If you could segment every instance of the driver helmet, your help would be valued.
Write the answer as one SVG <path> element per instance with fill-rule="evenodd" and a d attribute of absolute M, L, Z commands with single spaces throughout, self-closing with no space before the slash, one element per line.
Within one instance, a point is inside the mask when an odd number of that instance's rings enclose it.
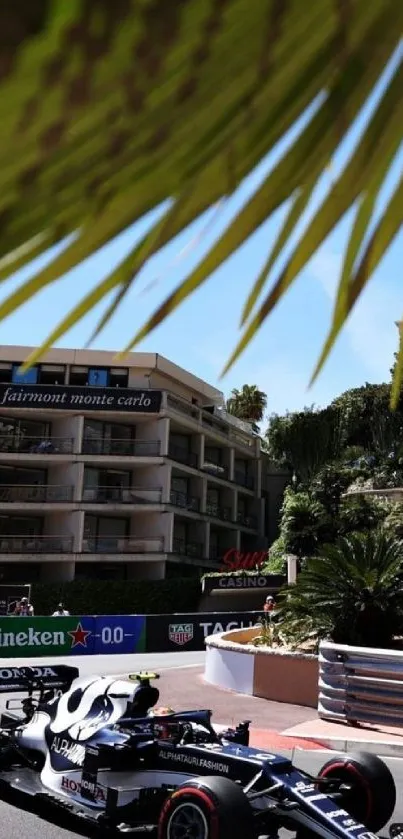
<path fill-rule="evenodd" d="M 162 722 L 154 725 L 154 729 L 158 739 L 163 740 L 170 740 L 173 734 L 176 727 L 172 724 Z M 168 707 L 163 707 L 155 708 L 149 712 L 149 715 L 154 718 L 162 718 L 168 716 L 170 716 L 175 713 L 173 709 L 167 706 Z"/>
<path fill-rule="evenodd" d="M 149 712 L 150 716 L 163 716 L 170 715 L 175 713 L 173 709 L 169 707 L 158 707 L 160 708 L 155 708 Z"/>

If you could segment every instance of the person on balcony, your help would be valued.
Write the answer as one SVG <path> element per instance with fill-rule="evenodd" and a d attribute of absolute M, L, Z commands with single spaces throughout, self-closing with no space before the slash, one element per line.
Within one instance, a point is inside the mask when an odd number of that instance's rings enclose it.
<path fill-rule="evenodd" d="M 14 612 L 14 616 L 23 617 L 27 616 L 28 617 L 34 617 L 34 607 L 29 601 L 27 597 L 23 597 L 17 604 Z"/>
<path fill-rule="evenodd" d="M 57 608 L 55 612 L 51 615 L 55 617 L 58 616 L 70 616 L 70 612 L 64 608 L 64 604 L 63 603 L 59 603 Z"/>

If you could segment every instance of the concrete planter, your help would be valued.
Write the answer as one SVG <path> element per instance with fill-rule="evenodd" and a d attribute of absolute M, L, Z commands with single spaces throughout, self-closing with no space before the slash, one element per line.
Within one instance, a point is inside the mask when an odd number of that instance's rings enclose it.
<path fill-rule="evenodd" d="M 206 657 L 205 680 L 220 687 L 275 701 L 316 708 L 318 703 L 318 675 L 319 671 L 318 656 L 300 652 L 293 652 L 283 649 L 255 647 L 250 643 L 258 631 L 255 627 L 217 634 L 206 638 Z"/>

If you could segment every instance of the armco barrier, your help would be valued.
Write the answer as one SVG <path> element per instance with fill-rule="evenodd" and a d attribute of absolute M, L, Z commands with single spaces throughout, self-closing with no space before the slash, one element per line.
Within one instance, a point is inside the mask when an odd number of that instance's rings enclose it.
<path fill-rule="evenodd" d="M 319 717 L 326 720 L 354 723 L 364 722 L 395 726 L 403 726 L 403 652 L 379 649 L 353 647 L 322 642 L 319 651 L 319 688 L 318 709 Z"/>
<path fill-rule="evenodd" d="M 210 634 L 256 624 L 261 612 L 246 612 L 222 613 L 154 615 L 94 616 L 46 617 L 0 617 L 0 657 L 28 657 L 111 654 L 122 654 L 187 650 L 200 651 L 205 649 L 204 639 Z"/>

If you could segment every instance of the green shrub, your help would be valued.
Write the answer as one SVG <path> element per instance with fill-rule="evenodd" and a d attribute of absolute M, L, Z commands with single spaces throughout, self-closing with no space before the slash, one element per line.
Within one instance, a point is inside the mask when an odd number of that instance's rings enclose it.
<path fill-rule="evenodd" d="M 312 499 L 307 492 L 295 492 L 289 487 L 285 493 L 281 516 L 281 534 L 286 552 L 296 555 L 300 558 L 315 555 L 319 545 L 325 541 L 330 541 L 333 534 L 332 521 L 321 503 Z"/>
<path fill-rule="evenodd" d="M 280 535 L 272 544 L 269 550 L 269 557 L 267 562 L 262 565 L 261 572 L 263 574 L 287 574 L 286 559 L 286 552 L 285 543 L 283 537 Z"/>
<path fill-rule="evenodd" d="M 386 500 L 375 497 L 368 498 L 363 495 L 357 496 L 345 497 L 342 501 L 339 512 L 339 518 L 338 527 L 340 535 L 346 535 L 350 533 L 370 531 L 379 526 L 387 516 L 390 511 L 390 505 Z"/>
<path fill-rule="evenodd" d="M 72 614 L 160 614 L 178 612 L 197 612 L 201 594 L 200 578 L 187 577 L 154 581 L 131 581 L 77 580 L 66 583 L 36 583 L 32 585 L 31 598 L 37 615 L 47 615 L 52 613 L 61 601 Z"/>

